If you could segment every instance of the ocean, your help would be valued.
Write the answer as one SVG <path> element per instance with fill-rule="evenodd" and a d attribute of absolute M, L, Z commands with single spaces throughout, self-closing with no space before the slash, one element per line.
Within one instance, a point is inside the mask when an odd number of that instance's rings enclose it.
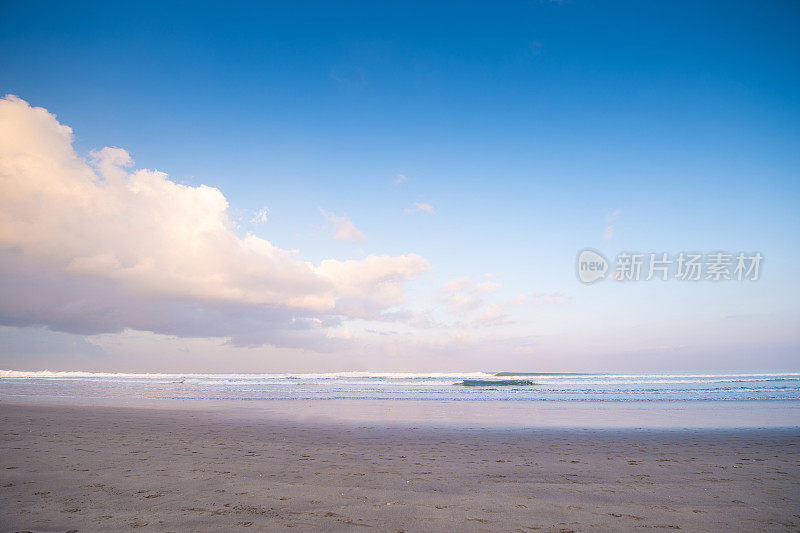
<path fill-rule="evenodd" d="M 280 400 L 406 400 L 429 401 L 574 402 L 659 402 L 800 401 L 800 373 L 621 373 L 535 373 L 513 372 L 392 373 L 349 372 L 306 374 L 140 374 L 42 371 L 34 372 L 3 370 L 0 374 L 0 401 L 92 399 L 205 400 L 261 401 Z"/>

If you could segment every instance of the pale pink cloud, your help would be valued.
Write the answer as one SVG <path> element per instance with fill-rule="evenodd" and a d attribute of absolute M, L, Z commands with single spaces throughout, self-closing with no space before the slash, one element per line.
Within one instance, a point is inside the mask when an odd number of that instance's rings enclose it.
<path fill-rule="evenodd" d="M 335 232 L 333 238 L 336 240 L 355 242 L 362 242 L 366 240 L 365 235 L 359 230 L 355 226 L 347 215 L 338 216 L 320 209 L 320 211 L 323 215 L 332 225 Z"/>
<path fill-rule="evenodd" d="M 497 326 L 509 324 L 511 323 L 510 317 L 502 312 L 502 307 L 498 304 L 489 304 L 480 315 L 475 318 L 474 323 L 480 326 Z"/>
<path fill-rule="evenodd" d="M 459 277 L 448 281 L 440 287 L 440 292 L 444 294 L 443 301 L 449 310 L 454 313 L 462 314 L 473 311 L 483 305 L 483 300 L 477 296 L 471 280 L 467 277 Z"/>
<path fill-rule="evenodd" d="M 615 231 L 615 227 L 613 223 L 620 217 L 621 213 L 620 209 L 616 209 L 607 213 L 605 218 L 607 225 L 604 231 L 602 236 L 603 240 L 610 240 L 613 238 Z"/>
<path fill-rule="evenodd" d="M 503 285 L 499 283 L 491 281 L 487 281 L 479 284 L 476 287 L 476 292 L 483 294 L 487 294 L 496 292 L 502 289 Z"/>
<path fill-rule="evenodd" d="M 421 212 L 433 215 L 435 214 L 435 210 L 433 206 L 428 203 L 422 202 L 415 202 L 413 208 L 406 208 L 405 211 L 406 213 Z"/>
<path fill-rule="evenodd" d="M 440 291 L 444 293 L 455 293 L 464 291 L 471 286 L 471 280 L 467 277 L 461 277 L 450 280 L 441 286 Z"/>

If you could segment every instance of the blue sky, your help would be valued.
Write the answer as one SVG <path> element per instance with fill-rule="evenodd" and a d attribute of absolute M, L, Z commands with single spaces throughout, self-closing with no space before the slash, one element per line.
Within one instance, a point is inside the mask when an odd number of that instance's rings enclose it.
<path fill-rule="evenodd" d="M 304 369 L 483 369 L 492 364 L 523 365 L 525 370 L 712 369 L 797 369 L 798 356 L 798 201 L 800 197 L 800 7 L 794 2 L 620 2 L 608 3 L 552 2 L 380 6 L 373 3 L 265 5 L 53 3 L 3 2 L 0 20 L 0 90 L 46 109 L 74 131 L 74 150 L 83 156 L 107 145 L 126 149 L 138 168 L 158 169 L 180 184 L 219 188 L 240 238 L 251 233 L 312 263 L 414 253 L 428 261 L 431 269 L 403 284 L 404 299 L 391 308 L 416 313 L 429 309 L 445 327 L 428 328 L 348 317 L 338 326 L 353 334 L 354 345 L 327 354 L 289 346 L 229 347 L 222 337 L 204 339 L 127 330 L 77 338 L 92 345 L 85 360 L 76 355 L 74 332 L 60 332 L 47 320 L 23 322 L 9 310 L 3 334 L 17 339 L 0 359 L 18 368 L 144 369 L 130 355 L 140 349 L 173 354 L 164 369 L 220 369 L 223 356 L 243 370 Z M 618 252 L 761 251 L 765 257 L 763 276 L 757 283 L 654 283 L 581 285 L 574 274 L 575 255 L 587 246 L 613 257 Z M 442 301 L 442 285 L 460 277 L 503 285 L 482 301 L 500 306 L 507 323 L 476 330 L 470 323 L 483 309 L 453 315 Z M 335 240 L 322 211 L 348 217 L 367 239 L 359 242 Z M 505 307 L 504 302 L 530 294 L 559 295 L 557 303 Z M 431 206 L 436 213 L 410 212 L 419 201 Z M 265 206 L 269 220 L 256 224 L 250 219 Z M 486 345 L 504 345 L 500 363 Z M 182 356 L 189 341 L 194 359 Z"/>

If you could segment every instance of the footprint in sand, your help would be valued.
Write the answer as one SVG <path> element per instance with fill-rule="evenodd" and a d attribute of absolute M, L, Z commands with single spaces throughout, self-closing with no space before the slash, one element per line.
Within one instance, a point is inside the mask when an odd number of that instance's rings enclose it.
<path fill-rule="evenodd" d="M 609 513 L 610 516 L 617 518 L 626 518 L 635 520 L 640 521 L 645 520 L 645 518 L 639 516 L 621 513 Z"/>

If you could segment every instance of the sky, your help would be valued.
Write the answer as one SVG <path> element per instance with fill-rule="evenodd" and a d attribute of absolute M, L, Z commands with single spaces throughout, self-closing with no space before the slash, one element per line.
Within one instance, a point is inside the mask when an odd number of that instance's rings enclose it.
<path fill-rule="evenodd" d="M 346 3 L 99 3 L 0 2 L 0 191 L 0 369 L 154 372 L 473 371 L 800 371 L 800 215 L 800 6 L 795 2 L 591 2 L 567 0 L 494 3 Z M 728 253 L 763 256 L 757 280 L 677 280 L 615 280 L 618 254 L 624 253 L 667 255 Z M 576 258 L 583 249 L 593 249 L 609 260 L 607 279 L 586 285 L 577 276 Z"/>

